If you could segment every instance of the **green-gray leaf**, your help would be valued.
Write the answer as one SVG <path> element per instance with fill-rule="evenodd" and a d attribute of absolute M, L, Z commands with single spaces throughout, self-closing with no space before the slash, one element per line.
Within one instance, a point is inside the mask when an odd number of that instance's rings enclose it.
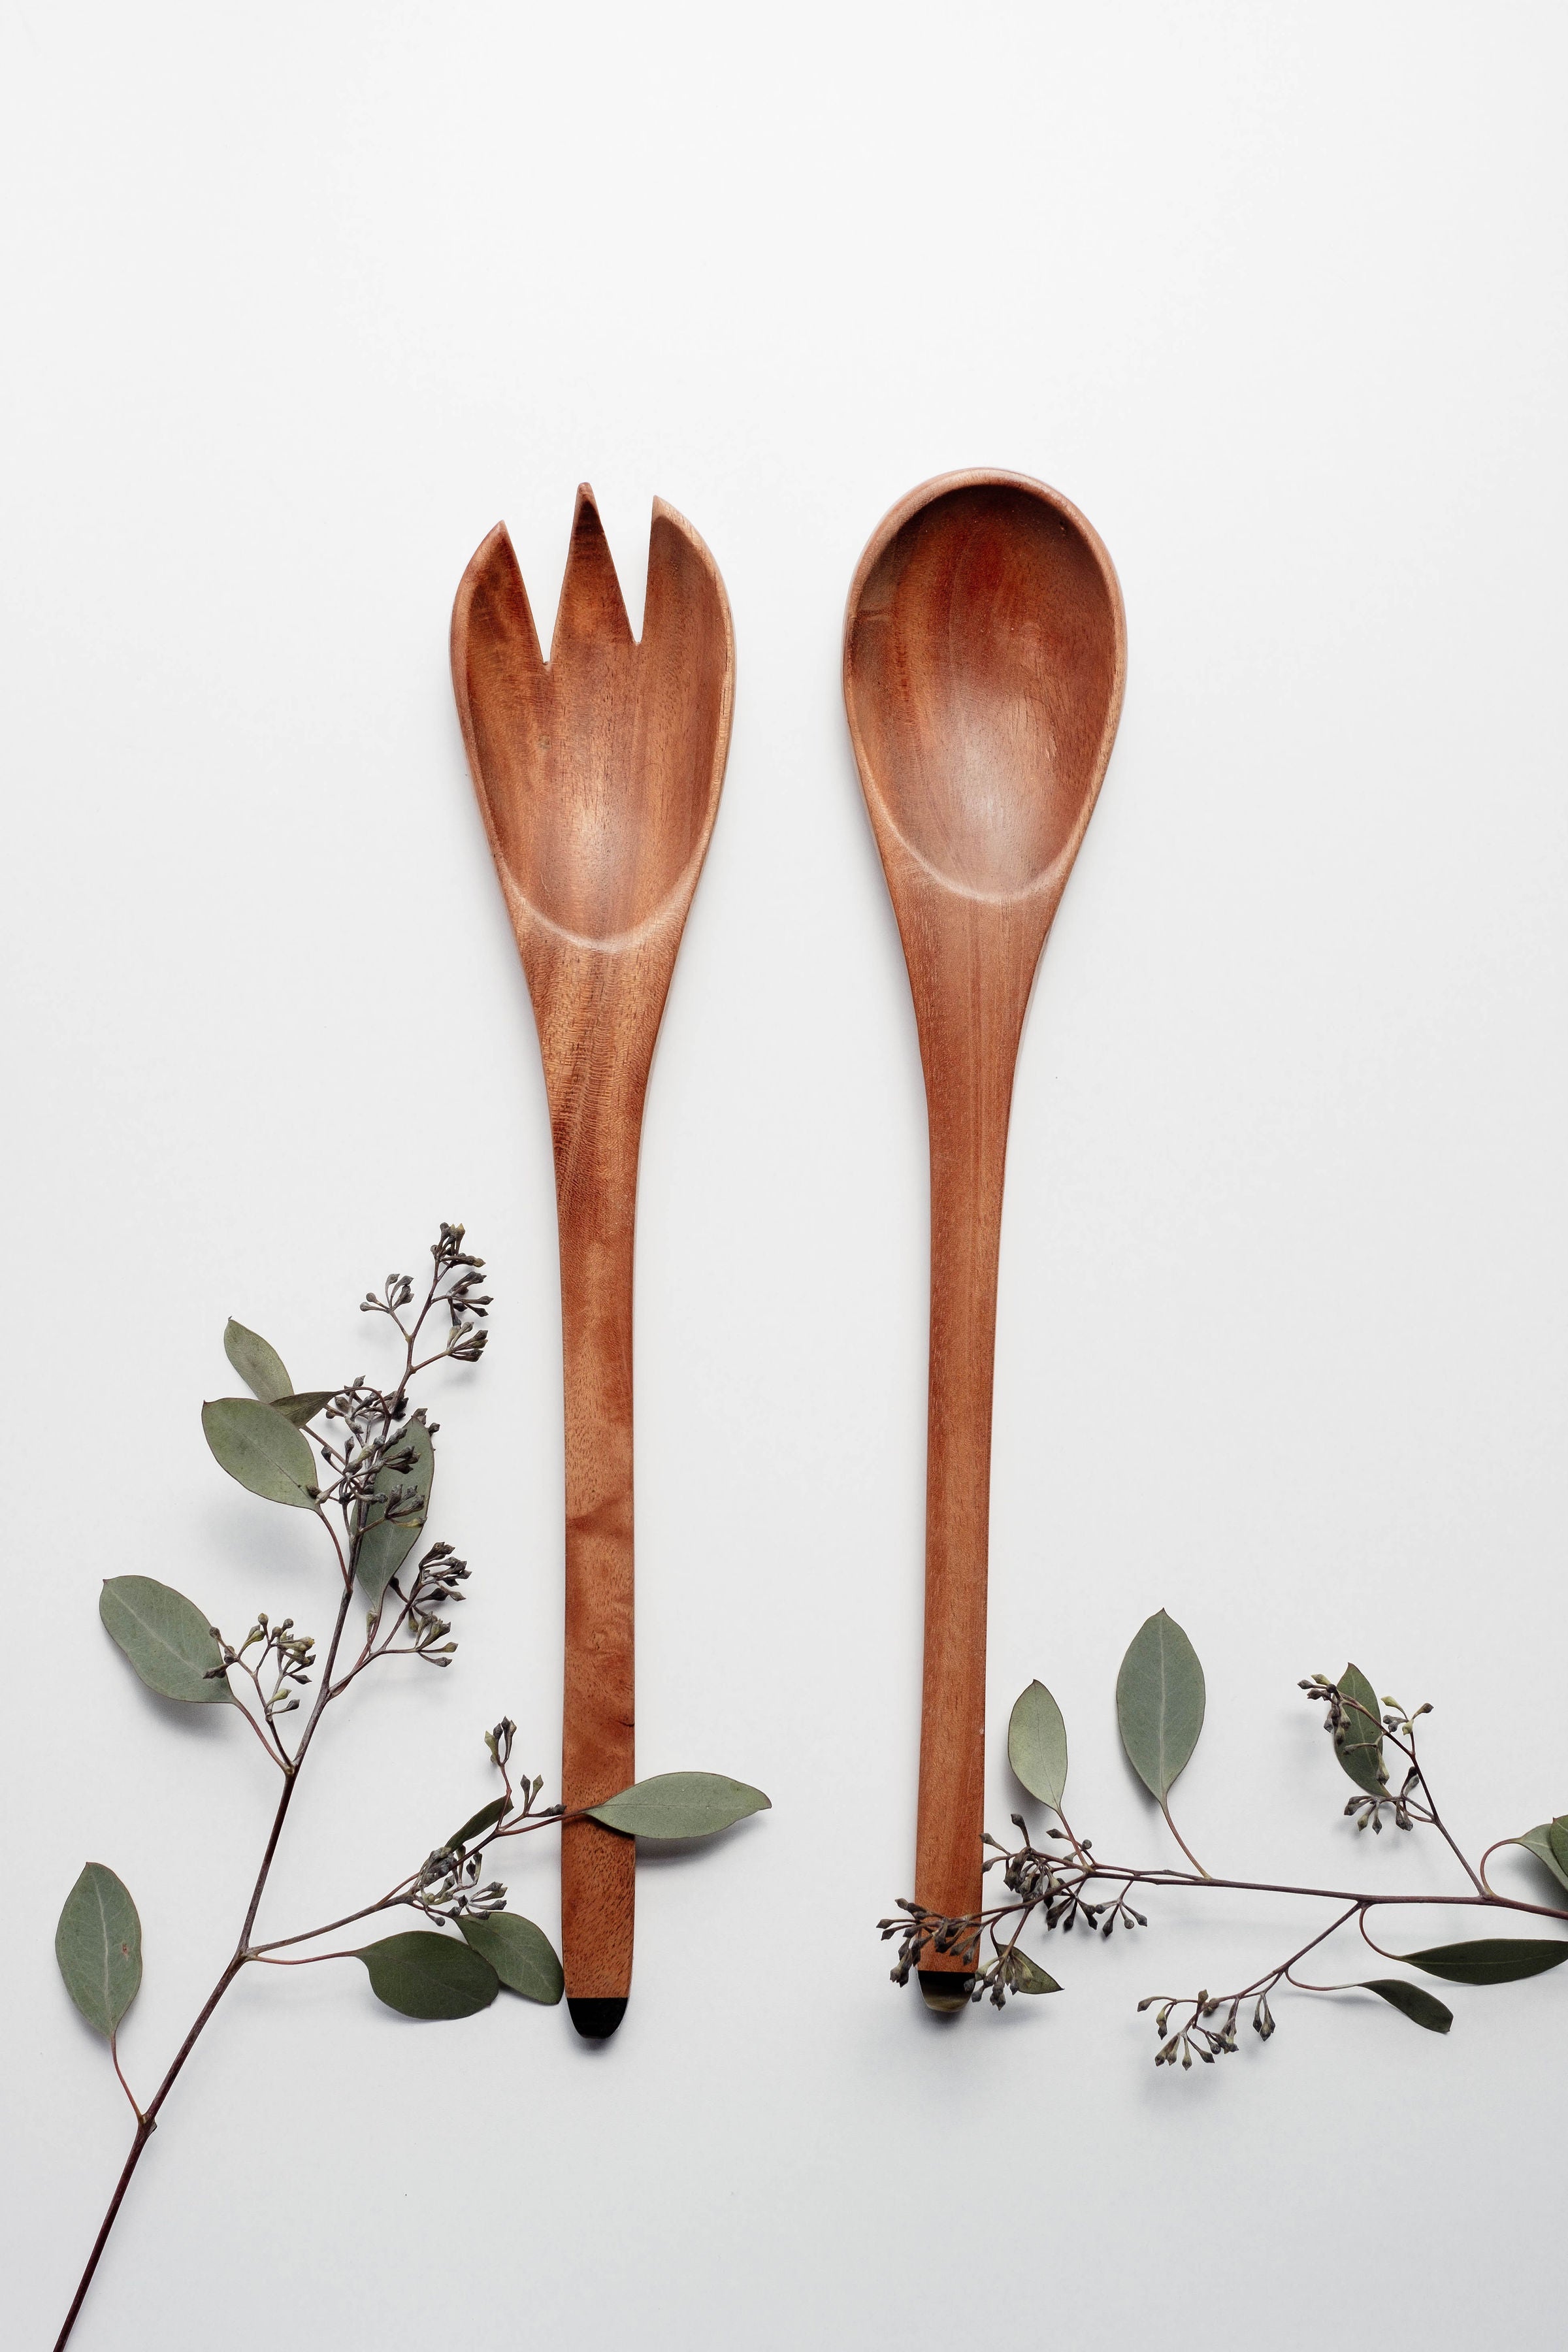
<path fill-rule="evenodd" d="M 489 1962 L 503 1986 L 526 1999 L 549 2005 L 560 2002 L 563 1990 L 563 1967 L 546 1935 L 531 1921 L 507 1910 L 482 1917 L 468 1917 L 458 1922 L 467 1942 Z"/>
<path fill-rule="evenodd" d="M 1484 1938 L 1458 1942 L 1394 1957 L 1447 1980 L 1479 1986 L 1499 1984 L 1528 1978 L 1568 1961 L 1568 1940 L 1532 1938 Z"/>
<path fill-rule="evenodd" d="M 164 1583 L 137 1575 L 126 1575 L 104 1581 L 100 1601 L 100 1620 L 145 1684 L 163 1696 L 191 1704 L 235 1703 L 226 1675 L 209 1670 L 221 1667 L 221 1652 L 208 1620 L 192 1601 Z"/>
<path fill-rule="evenodd" d="M 67 1989 L 83 2018 L 111 2040 L 138 1991 L 142 1978 L 141 1924 L 132 1895 L 116 1874 L 101 1864 L 87 1863 L 68 1896 L 57 1926 L 55 1953 Z"/>
<path fill-rule="evenodd" d="M 1068 1749 L 1064 1718 L 1051 1693 L 1037 1679 L 1020 1696 L 1012 1710 L 1008 1731 L 1008 1756 L 1014 1773 L 1029 1794 L 1059 1811 L 1068 1771 Z"/>
<path fill-rule="evenodd" d="M 1556 1817 L 1548 1829 L 1548 1842 L 1557 1873 L 1568 1884 L 1568 1817 Z"/>
<path fill-rule="evenodd" d="M 316 1391 L 284 1395 L 270 1401 L 272 1408 L 299 1427 L 302 1427 L 316 1417 L 331 1401 L 335 1391 Z"/>
<path fill-rule="evenodd" d="M 664 1774 L 641 1780 L 602 1803 L 587 1809 L 590 1817 L 625 1834 L 666 1840 L 708 1837 L 756 1811 L 769 1809 L 772 1801 L 761 1790 L 721 1775 L 696 1770 Z"/>
<path fill-rule="evenodd" d="M 405 2015 L 422 2020 L 441 2020 L 466 2017 L 491 2005 L 500 1982 L 489 1961 L 466 1943 L 432 1930 L 398 1933 L 354 1954 L 365 1964 L 374 1992 L 384 2004 Z"/>
<path fill-rule="evenodd" d="M 1513 1842 L 1532 1853 L 1564 1887 L 1568 1887 L 1568 1815 L 1529 1830 Z"/>
<path fill-rule="evenodd" d="M 413 1420 L 392 1443 L 395 1456 L 412 1452 L 412 1465 L 405 1470 L 384 1467 L 377 1475 L 365 1508 L 363 1528 L 355 1543 L 355 1571 L 360 1584 L 374 1603 L 379 1603 L 389 1581 L 398 1572 L 422 1531 L 427 1516 L 434 1472 L 434 1451 L 426 1424 Z M 397 1517 L 388 1520 L 387 1507 L 395 1507 Z"/>
<path fill-rule="evenodd" d="M 1061 1990 L 1059 1984 L 1022 1950 L 1013 1952 L 1010 1967 L 1014 1990 L 1018 1993 L 1035 1995 L 1057 1992 Z"/>
<path fill-rule="evenodd" d="M 294 1386 L 279 1355 L 263 1338 L 230 1318 L 224 1333 L 224 1348 L 229 1362 L 256 1398 L 268 1402 L 290 1394 Z"/>
<path fill-rule="evenodd" d="M 1205 1717 L 1205 1688 L 1203 1668 L 1184 1631 L 1163 1610 L 1146 1621 L 1127 1651 L 1118 1675 L 1116 1699 L 1120 1732 L 1130 1760 L 1146 1787 L 1161 1804 L 1194 1753 Z"/>
<path fill-rule="evenodd" d="M 449 1852 L 468 1842 L 500 1821 L 510 1809 L 510 1800 L 501 1795 L 477 1812 L 447 1841 L 444 1851 Z"/>
<path fill-rule="evenodd" d="M 1387 1786 L 1387 1776 L 1383 1761 L 1383 1737 L 1379 1702 L 1372 1684 L 1357 1666 L 1350 1663 L 1338 1681 L 1342 1698 L 1352 1703 L 1334 1736 L 1334 1751 L 1347 1775 L 1367 1793 L 1378 1797 Z"/>
<path fill-rule="evenodd" d="M 1447 2006 L 1421 1989 L 1400 1979 L 1365 1980 L 1359 1989 L 1372 1990 L 1419 2026 L 1445 2035 L 1451 2027 L 1453 2017 Z"/>
<path fill-rule="evenodd" d="M 249 1399 L 234 1398 L 205 1402 L 202 1411 L 203 1430 L 214 1456 L 227 1474 L 252 1493 L 278 1503 L 308 1509 L 318 1507 L 311 1491 L 319 1482 L 315 1458 L 303 1433 L 270 1404 Z"/>

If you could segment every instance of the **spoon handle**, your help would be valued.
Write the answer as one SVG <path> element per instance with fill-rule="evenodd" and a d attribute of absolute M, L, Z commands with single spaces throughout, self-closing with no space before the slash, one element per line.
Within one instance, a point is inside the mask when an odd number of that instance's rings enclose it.
<path fill-rule="evenodd" d="M 950 921 L 949 985 L 922 991 L 920 1023 L 930 1127 L 931 1252 L 923 1680 L 915 1883 L 916 1901 L 951 1918 L 973 1916 L 982 1904 L 989 1503 L 997 1281 L 1007 1134 L 1016 1053 L 1037 945 L 1008 937 L 1013 925 L 991 923 L 971 904 Z M 929 1954 L 920 1972 L 922 1992 L 934 2008 L 958 2007 L 966 1999 L 973 1956 Z"/>

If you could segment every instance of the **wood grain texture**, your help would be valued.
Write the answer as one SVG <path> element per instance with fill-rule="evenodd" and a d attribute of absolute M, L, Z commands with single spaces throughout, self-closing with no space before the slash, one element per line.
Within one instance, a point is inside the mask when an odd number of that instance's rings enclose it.
<path fill-rule="evenodd" d="M 1099 537 L 1066 499 L 1023 476 L 979 471 L 949 475 L 921 487 L 889 513 L 868 543 L 849 592 L 843 684 L 856 759 L 906 953 L 924 1068 L 931 1149 L 931 1272 L 924 1653 L 915 1899 L 951 1916 L 981 1907 L 989 1482 L 997 1272 L 1007 1132 L 1017 1049 L 1037 966 L 1106 771 L 1120 714 L 1125 671 L 1125 622 L 1117 578 Z M 951 1955 L 921 1970 L 921 1991 L 938 2009 L 963 2006 L 970 1972 Z"/>
<path fill-rule="evenodd" d="M 710 554 L 690 526 L 662 500 L 654 502 L 643 637 L 634 641 L 591 489 L 581 487 L 549 661 L 543 661 L 521 572 L 505 526 L 498 525 L 477 551 L 459 585 L 451 625 L 454 683 L 472 775 L 535 1011 L 552 1129 L 561 1259 L 565 1412 L 565 1664 L 562 1798 L 569 1811 L 602 1801 L 634 1780 L 633 1275 L 637 1171 L 645 1090 L 679 941 L 715 817 L 727 755 L 733 691 L 733 640 L 726 593 Z M 633 1949 L 635 1843 L 588 1822 L 562 1831 L 563 1953 L 568 1998 L 580 2030 L 600 2035 L 618 2023 L 629 1989 Z"/>

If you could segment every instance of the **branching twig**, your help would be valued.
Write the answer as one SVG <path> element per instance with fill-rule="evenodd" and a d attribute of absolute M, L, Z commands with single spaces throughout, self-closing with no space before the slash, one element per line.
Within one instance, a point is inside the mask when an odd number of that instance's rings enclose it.
<path fill-rule="evenodd" d="M 1268 1997 L 1284 1981 L 1307 1993 L 1349 1989 L 1305 1983 L 1292 1973 L 1300 1960 L 1352 1921 L 1370 1948 L 1397 1962 L 1371 1935 L 1367 1919 L 1375 1909 L 1459 1908 L 1568 1923 L 1568 1905 L 1548 1905 L 1497 1893 L 1485 1877 L 1485 1862 L 1506 1839 L 1488 1847 L 1479 1868 L 1471 1864 L 1440 1815 L 1418 1748 L 1415 1724 L 1428 1705 L 1408 1713 L 1389 1698 L 1382 1715 L 1368 1702 L 1371 1687 L 1353 1666 L 1336 1683 L 1316 1675 L 1300 1686 L 1323 1704 L 1336 1754 L 1359 1790 L 1344 1810 L 1378 1832 L 1386 1811 L 1400 1829 L 1428 1828 L 1438 1833 L 1474 1891 L 1403 1894 L 1214 1875 L 1203 1867 L 1175 1826 L 1165 1796 L 1158 1799 L 1163 1820 L 1193 1869 L 1103 1862 L 1051 1802 L 1058 1822 L 1037 1845 L 1022 1815 L 1012 1816 L 1022 1841 L 1011 1849 L 985 1833 L 984 1872 L 1001 1869 L 1010 1899 L 955 1918 L 902 1897 L 894 1916 L 878 1923 L 883 1940 L 899 1939 L 893 1980 L 903 1986 L 929 1958 L 958 1962 L 961 1975 L 973 1966 L 969 1998 L 1003 2006 L 1008 1995 L 1058 1988 L 1021 1952 L 1019 1937 L 1030 1921 L 1067 1933 L 1082 1925 L 1103 1937 L 1148 1922 L 1129 1898 L 1138 1892 L 1194 1888 L 1286 1895 L 1335 1905 L 1339 1915 L 1297 1950 L 1233 1993 L 1148 1996 L 1139 2008 L 1159 2004 L 1157 2063 L 1190 2068 L 1194 2053 L 1205 2063 L 1236 2050 L 1238 2007 L 1250 2000 L 1256 2031 L 1267 2041 L 1276 2029 Z M 1462 1948 L 1431 1956 L 1453 1980 L 1480 1983 L 1536 1972 L 1568 1955 L 1568 1944 L 1497 1948 L 1483 1941 L 1472 1961 Z M 1190 1658 L 1187 1719 L 1201 1723 L 1202 1672 L 1184 1635 L 1163 1621 L 1161 1660 Z M 1376 1989 L 1419 2021 L 1446 2031 L 1450 2013 L 1428 1995 L 1380 1981 Z M 1059 1799 L 1066 1751 L 1047 1746 L 1038 1759 L 1043 1788 Z M 1037 1684 L 1029 1691 L 1031 1723 L 1061 1725 L 1054 1700 Z M 1390 1747 L 1405 1759 L 1403 1782 L 1392 1790 L 1384 1755 Z M 1135 1766 L 1147 1755 L 1145 1718 L 1137 1717 Z M 1173 1771 L 1181 1769 L 1197 1738 L 1194 1727 Z M 1014 1756 L 1026 1780 L 1031 1759 Z"/>

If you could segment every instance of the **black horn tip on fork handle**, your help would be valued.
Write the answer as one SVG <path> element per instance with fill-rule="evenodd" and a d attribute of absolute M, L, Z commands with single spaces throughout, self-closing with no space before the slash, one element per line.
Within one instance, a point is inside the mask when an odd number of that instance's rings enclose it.
<path fill-rule="evenodd" d="M 620 2025 L 627 2007 L 627 1997 L 568 1997 L 567 2005 L 573 2024 L 580 2035 L 590 2041 L 604 2042 L 613 2036 Z"/>

